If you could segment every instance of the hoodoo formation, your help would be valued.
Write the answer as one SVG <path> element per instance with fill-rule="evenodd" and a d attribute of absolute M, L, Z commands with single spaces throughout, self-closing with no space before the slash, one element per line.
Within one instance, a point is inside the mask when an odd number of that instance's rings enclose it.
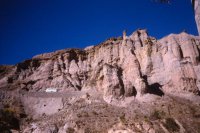
<path fill-rule="evenodd" d="M 70 49 L 60 50 L 55 52 L 38 55 L 30 59 L 13 66 L 1 66 L 1 75 L 0 84 L 1 90 L 21 90 L 34 92 L 43 90 L 50 87 L 57 88 L 61 91 L 74 90 L 80 91 L 90 89 L 95 89 L 97 90 L 106 96 L 120 97 L 121 96 L 140 96 L 152 90 L 148 87 L 154 84 L 158 84 L 163 87 L 158 88 L 164 92 L 162 93 L 190 92 L 198 95 L 200 84 L 200 78 L 198 73 L 200 72 L 200 64 L 199 66 L 200 58 L 199 52 L 200 50 L 199 37 L 189 35 L 184 32 L 176 35 L 172 34 L 161 39 L 157 40 L 153 37 L 148 36 L 146 30 L 138 30 L 129 36 L 123 35 L 127 37 L 111 38 L 96 46 L 90 46 L 82 50 L 80 49 Z"/>
<path fill-rule="evenodd" d="M 128 37 L 124 31 L 123 37 L 111 38 L 100 44 L 95 46 L 90 46 L 83 49 L 66 49 L 34 56 L 33 58 L 11 66 L 0 66 L 0 89 L 2 98 L 1 105 L 6 109 L 14 108 L 13 112 L 15 117 L 21 124 L 20 128 L 23 133 L 33 132 L 57 132 L 61 133 L 66 132 L 106 132 L 113 133 L 116 131 L 123 131 L 128 133 L 137 132 L 145 132 L 149 133 L 164 132 L 189 132 L 198 133 L 200 130 L 198 126 L 200 123 L 199 115 L 200 115 L 199 109 L 200 103 L 199 99 L 200 83 L 200 37 L 191 35 L 184 32 L 177 34 L 171 34 L 159 40 L 153 37 L 149 36 L 146 30 L 137 30 Z M 2 121 L 0 128 L 7 130 L 13 128 L 12 122 L 5 126 Z M 54 92 L 47 92 L 49 87 Z M 27 116 L 20 117 L 19 114 L 23 114 Z M 15 130 L 20 130 L 15 125 Z M 189 124 L 184 120 L 190 120 Z M 193 119 L 194 114 L 196 118 Z M 189 126 L 193 123 L 192 127 Z"/>

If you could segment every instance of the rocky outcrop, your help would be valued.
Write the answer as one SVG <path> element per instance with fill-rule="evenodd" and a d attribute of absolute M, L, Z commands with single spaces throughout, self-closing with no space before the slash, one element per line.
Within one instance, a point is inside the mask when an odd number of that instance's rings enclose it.
<path fill-rule="evenodd" d="M 19 130 L 24 133 L 30 132 L 34 133 L 41 132 L 45 133 L 50 132 L 60 133 L 67 132 L 108 132 L 112 133 L 117 132 L 145 132 L 149 133 L 162 132 L 190 132 L 199 133 L 200 113 L 199 108 L 200 102 L 200 97 L 193 94 L 199 94 L 200 84 L 200 38 L 186 33 L 175 34 L 171 34 L 159 40 L 149 36 L 145 30 L 138 30 L 129 36 L 124 32 L 123 37 L 115 38 L 111 38 L 96 46 L 90 46 L 84 49 L 66 49 L 49 53 L 42 54 L 12 66 L 0 66 L 0 116 L 4 123 L 0 125 L 0 130 L 5 131 L 12 131 Z M 60 91 L 59 92 L 49 93 L 46 92 L 47 88 Z M 13 126 L 13 118 L 17 118 L 17 125 Z M 160 96 L 151 95 L 155 94 Z"/>
<path fill-rule="evenodd" d="M 200 59 L 200 38 L 186 33 L 172 34 L 159 40 L 149 36 L 145 30 L 138 30 L 129 36 L 124 35 L 123 37 L 115 38 L 111 38 L 104 42 L 96 46 L 91 46 L 82 50 L 78 49 L 67 49 L 45 54 L 38 55 L 29 60 L 27 60 L 16 65 L 7 67 L 2 65 L 0 68 L 0 89 L 3 90 L 14 89 L 22 91 L 43 91 L 47 88 L 51 87 L 56 88 L 60 91 L 75 90 L 79 91 L 89 89 L 95 89 L 102 93 L 105 97 L 109 97 L 109 96 L 118 98 L 122 96 L 141 96 L 147 93 L 151 92 L 156 94 L 157 90 L 163 93 L 186 92 L 191 92 L 196 94 L 199 92 L 200 82 L 199 71 L 200 73 L 200 67 L 199 63 Z"/>

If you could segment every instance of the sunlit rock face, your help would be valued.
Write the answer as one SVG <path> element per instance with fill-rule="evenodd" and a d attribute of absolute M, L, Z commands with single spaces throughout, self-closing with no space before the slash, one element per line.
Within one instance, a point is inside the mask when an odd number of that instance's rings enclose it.
<path fill-rule="evenodd" d="M 158 40 L 153 37 L 148 36 L 146 30 L 137 30 L 129 36 L 127 36 L 116 38 L 111 38 L 104 42 L 96 46 L 90 46 L 82 50 L 78 49 L 67 49 L 45 54 L 38 55 L 30 59 L 13 66 L 0 66 L 0 89 L 5 90 L 15 89 L 27 91 L 44 91 L 47 87 L 56 88 L 60 91 L 75 90 L 79 91 L 87 89 L 95 89 L 102 93 L 106 97 L 112 96 L 117 98 L 123 96 L 127 97 L 132 96 L 141 96 L 147 93 L 157 93 L 157 91 L 161 91 L 162 93 L 191 92 L 196 94 L 199 93 L 200 83 L 200 63 L 199 65 L 200 57 L 200 38 L 183 32 L 177 35 L 171 34 L 159 40 Z"/>
<path fill-rule="evenodd" d="M 190 0 L 192 1 L 193 9 L 194 7 L 195 18 L 197 26 L 197 28 L 200 35 L 200 1 L 198 0 Z"/>

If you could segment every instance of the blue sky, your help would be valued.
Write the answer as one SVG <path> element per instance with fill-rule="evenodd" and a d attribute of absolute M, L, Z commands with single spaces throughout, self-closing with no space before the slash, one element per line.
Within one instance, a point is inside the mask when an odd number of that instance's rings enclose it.
<path fill-rule="evenodd" d="M 130 34 L 138 28 L 143 28 L 148 29 L 149 34 L 157 38 L 161 38 L 171 33 L 179 33 L 184 30 L 191 34 L 197 35 L 197 31 L 193 11 L 191 4 L 191 0 L 173 0 L 170 5 L 151 2 L 154 0 L 0 0 L 0 64 L 15 64 L 38 54 L 44 53 L 66 48 L 83 48 L 89 45 L 95 45 L 107 39 L 107 38 L 121 36 L 124 29 Z"/>

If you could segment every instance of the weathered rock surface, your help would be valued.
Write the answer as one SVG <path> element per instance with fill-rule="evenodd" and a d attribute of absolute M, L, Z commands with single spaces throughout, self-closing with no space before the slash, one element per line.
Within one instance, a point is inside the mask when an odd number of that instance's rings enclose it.
<path fill-rule="evenodd" d="M 73 90 L 96 89 L 101 92 L 106 96 L 120 97 L 121 96 L 140 96 L 153 90 L 156 91 L 160 89 L 164 92 L 174 93 L 175 92 L 189 92 L 198 93 L 200 84 L 200 67 L 199 63 L 200 59 L 200 38 L 188 34 L 184 32 L 178 35 L 172 34 L 159 40 L 149 36 L 145 30 L 139 30 L 128 36 L 121 38 L 112 38 L 96 46 L 91 46 L 84 49 L 86 50 L 74 49 L 69 49 L 38 55 L 29 60 L 20 63 L 14 66 L 0 66 L 0 90 L 16 89 L 28 91 L 42 91 L 49 87 L 58 88 L 60 91 Z"/>
<path fill-rule="evenodd" d="M 58 112 L 62 109 L 64 104 L 63 105 L 62 98 L 46 98 L 32 97 L 28 97 L 23 99 L 24 103 L 23 101 L 25 108 L 26 106 L 26 110 L 27 114 L 32 115 L 33 117 L 37 117 L 38 116 L 34 116 L 36 114 L 40 116 L 50 115 L 54 114 Z"/>
<path fill-rule="evenodd" d="M 138 30 L 129 36 L 124 33 L 123 37 L 115 38 L 111 38 L 104 42 L 96 46 L 90 46 L 82 50 L 78 49 L 67 49 L 45 54 L 38 55 L 30 59 L 12 66 L 0 66 L 0 118 L 5 118 L 0 121 L 0 130 L 4 131 L 19 130 L 24 133 L 47 133 L 51 132 L 58 133 L 75 132 L 79 133 L 83 132 L 87 133 L 106 132 L 114 133 L 118 132 L 133 133 L 131 132 L 139 133 L 143 132 L 148 133 L 163 133 L 176 132 L 180 133 L 189 132 L 199 133 L 200 115 L 200 97 L 193 94 L 199 94 L 200 84 L 200 37 L 193 36 L 186 33 L 175 34 L 171 34 L 159 40 L 149 36 L 145 30 Z M 47 88 L 56 88 L 59 92 L 49 93 L 45 92 Z M 17 119 L 17 125 L 13 122 L 13 118 Z"/>

